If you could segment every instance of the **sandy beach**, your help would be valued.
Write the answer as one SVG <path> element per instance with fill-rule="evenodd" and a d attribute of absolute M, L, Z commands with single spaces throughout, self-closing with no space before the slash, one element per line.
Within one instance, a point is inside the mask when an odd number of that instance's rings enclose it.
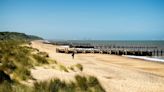
<path fill-rule="evenodd" d="M 59 78 L 63 80 L 73 80 L 73 76 L 77 74 L 86 75 L 93 75 L 98 78 L 101 84 L 106 91 L 107 92 L 164 92 L 164 63 L 150 62 L 145 61 L 143 60 L 135 59 L 131 59 L 127 57 L 113 55 L 97 54 L 75 54 L 75 58 L 73 59 L 72 60 L 71 54 L 66 54 L 56 53 L 56 48 L 60 48 L 59 47 L 54 45 L 48 44 L 44 44 L 40 41 L 32 41 L 31 47 L 39 49 L 39 51 L 43 51 L 48 53 L 50 57 L 51 58 L 64 65 L 69 67 L 70 66 L 79 63 L 83 65 L 83 71 L 75 72 L 63 72 L 53 69 L 52 70 L 49 66 L 41 67 L 35 67 L 37 68 L 31 70 L 32 76 L 37 80 L 46 80 L 54 78 Z"/>

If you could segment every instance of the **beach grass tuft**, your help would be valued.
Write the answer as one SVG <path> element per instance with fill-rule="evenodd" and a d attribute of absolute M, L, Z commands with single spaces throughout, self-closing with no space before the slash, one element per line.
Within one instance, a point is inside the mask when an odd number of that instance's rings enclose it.
<path fill-rule="evenodd" d="M 59 65 L 60 70 L 62 70 L 66 72 L 68 72 L 68 69 L 63 65 Z"/>
<path fill-rule="evenodd" d="M 73 82 L 72 81 L 68 83 L 64 81 L 62 81 L 58 79 L 54 79 L 50 81 L 46 81 L 38 82 L 34 83 L 34 91 L 37 92 L 105 92 L 105 91 L 100 84 L 96 78 L 91 76 L 92 77 L 88 76 L 90 77 L 79 76 L 81 75 L 77 75 L 76 74 L 75 79 L 77 81 Z"/>
<path fill-rule="evenodd" d="M 75 66 L 81 71 L 83 71 L 83 66 L 80 64 L 76 64 Z"/>

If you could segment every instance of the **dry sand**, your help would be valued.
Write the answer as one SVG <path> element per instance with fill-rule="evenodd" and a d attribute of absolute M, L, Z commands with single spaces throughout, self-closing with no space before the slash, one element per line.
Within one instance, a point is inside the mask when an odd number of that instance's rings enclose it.
<path fill-rule="evenodd" d="M 74 59 L 73 60 L 70 54 L 66 54 L 56 53 L 56 48 L 59 46 L 56 46 L 48 44 L 44 44 L 40 41 L 33 41 L 31 46 L 40 50 L 41 51 L 47 52 L 49 54 L 50 58 L 57 60 L 56 61 L 61 63 L 65 65 L 66 66 L 70 66 L 79 63 L 83 65 L 84 69 L 82 72 L 64 72 L 57 70 L 49 68 L 41 67 L 37 67 L 31 71 L 34 78 L 38 80 L 45 80 L 53 78 L 59 78 L 63 80 L 73 80 L 73 76 L 77 74 L 88 75 L 92 75 L 96 76 L 99 80 L 104 89 L 108 92 L 164 92 L 164 64 L 160 63 L 144 61 L 144 60 L 131 59 L 126 57 L 118 56 L 114 55 L 96 54 L 76 54 Z"/>

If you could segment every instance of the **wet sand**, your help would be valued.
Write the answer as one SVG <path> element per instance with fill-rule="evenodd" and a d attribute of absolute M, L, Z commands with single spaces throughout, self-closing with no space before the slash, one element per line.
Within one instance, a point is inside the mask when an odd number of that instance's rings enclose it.
<path fill-rule="evenodd" d="M 37 67 L 31 71 L 34 78 L 38 80 L 45 80 L 53 78 L 60 78 L 63 80 L 73 80 L 73 76 L 77 74 L 88 75 L 93 75 L 98 78 L 100 82 L 104 88 L 107 92 L 164 92 L 164 63 L 150 62 L 142 60 L 128 58 L 126 57 L 113 55 L 101 54 L 75 54 L 75 58 L 73 59 L 72 60 L 71 54 L 68 54 L 56 53 L 56 48 L 60 48 L 59 47 L 54 45 L 48 44 L 44 44 L 40 41 L 33 41 L 31 45 L 31 46 L 40 50 L 41 51 L 47 52 L 49 54 L 50 58 L 54 59 L 58 62 L 65 65 L 66 66 L 70 66 L 79 63 L 83 65 L 84 69 L 82 72 L 63 72 L 56 70 L 48 68 L 41 67 Z"/>

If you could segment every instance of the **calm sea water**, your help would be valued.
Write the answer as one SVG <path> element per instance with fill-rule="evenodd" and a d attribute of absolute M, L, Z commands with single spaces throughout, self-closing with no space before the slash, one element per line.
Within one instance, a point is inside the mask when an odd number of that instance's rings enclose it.
<path fill-rule="evenodd" d="M 163 49 L 164 49 L 164 40 L 156 41 L 149 41 L 151 40 L 147 41 L 135 41 L 137 40 L 133 41 L 117 41 L 103 40 L 50 40 L 50 42 L 64 42 L 69 43 L 76 44 L 80 43 L 78 44 L 84 44 L 99 45 L 105 45 L 105 46 L 109 45 L 124 46 L 128 46 L 126 45 L 131 46 L 152 46 L 157 47 Z"/>

